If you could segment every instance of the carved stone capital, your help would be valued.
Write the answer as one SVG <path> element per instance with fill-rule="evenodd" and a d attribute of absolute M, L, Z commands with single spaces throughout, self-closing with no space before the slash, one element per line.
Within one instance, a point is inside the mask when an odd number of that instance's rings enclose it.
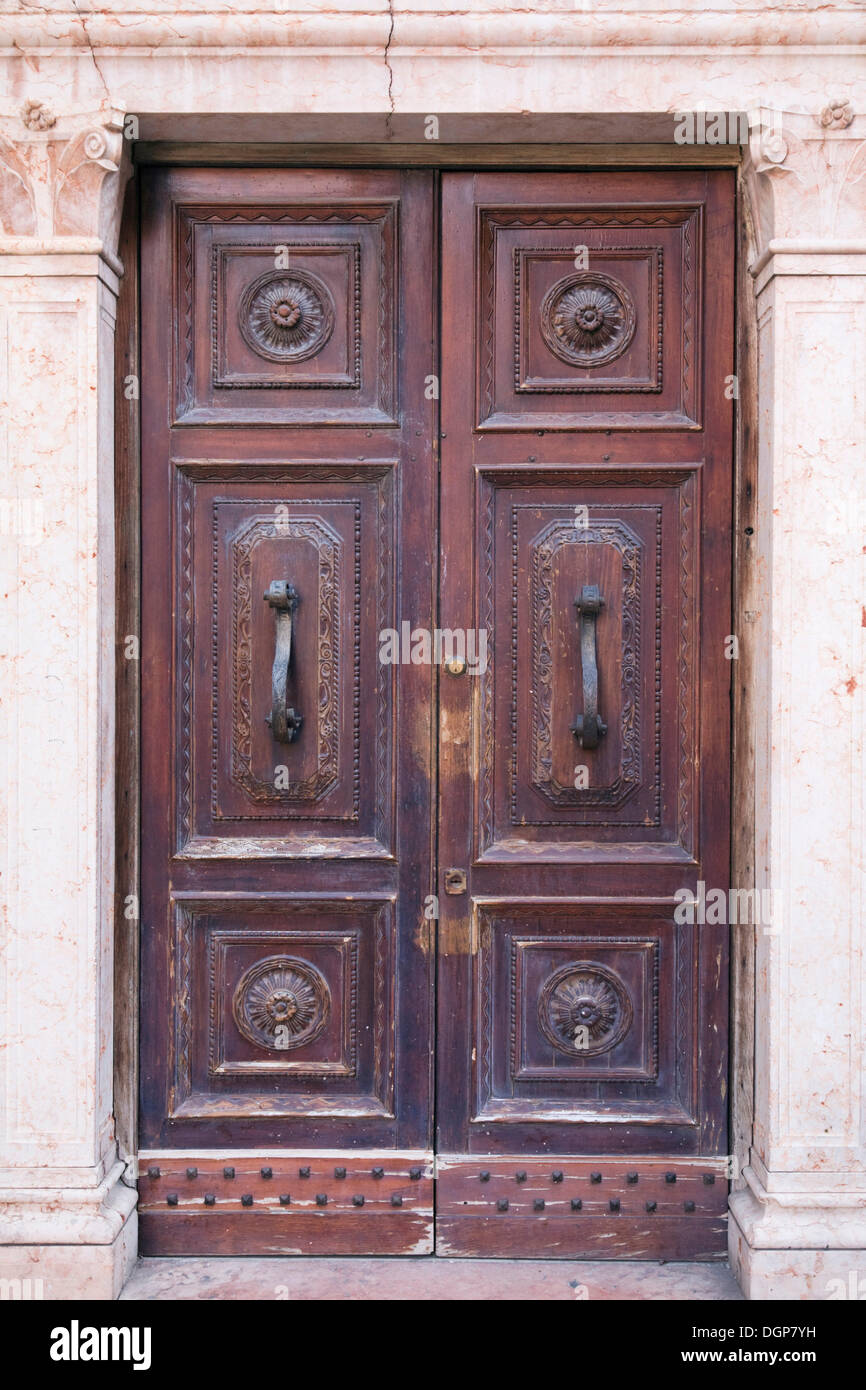
<path fill-rule="evenodd" d="M 835 96 L 813 114 L 760 110 L 750 116 L 750 141 L 743 172 L 753 217 L 755 270 L 777 251 L 806 253 L 866 252 L 866 115 L 857 115 L 848 101 Z"/>
<path fill-rule="evenodd" d="M 0 249 L 10 252 L 98 251 L 116 266 L 118 235 L 124 188 L 131 169 L 123 133 L 122 114 L 118 109 L 57 115 L 46 102 L 29 98 L 14 113 L 0 114 Z"/>

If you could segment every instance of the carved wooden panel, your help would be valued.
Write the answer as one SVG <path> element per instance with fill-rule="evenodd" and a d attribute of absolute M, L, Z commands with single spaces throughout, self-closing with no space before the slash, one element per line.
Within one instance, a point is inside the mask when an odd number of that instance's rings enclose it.
<path fill-rule="evenodd" d="M 593 269 L 574 269 L 574 248 L 566 246 L 542 248 L 519 246 L 514 250 L 515 388 L 518 392 L 661 392 L 663 383 L 663 258 L 661 247 L 605 247 L 592 257 Z"/>
<path fill-rule="evenodd" d="M 477 362 L 478 424 L 485 429 L 694 428 L 700 424 L 700 363 L 703 226 L 701 206 L 562 206 L 484 208 L 479 215 L 480 281 L 478 307 Z"/>
<path fill-rule="evenodd" d="M 379 855 L 389 852 L 392 819 L 393 669 L 377 661 L 378 632 L 393 624 L 393 477 L 390 469 L 274 467 L 238 468 L 185 464 L 178 485 L 179 713 L 178 851 L 186 857 L 228 855 L 242 842 L 245 854 L 302 855 L 315 843 L 317 853 Z M 276 636 L 274 613 L 263 597 L 272 580 L 290 581 L 297 595 L 288 695 L 304 721 L 293 742 L 278 742 L 269 723 Z M 361 738 L 362 708 L 372 736 Z"/>
<path fill-rule="evenodd" d="M 174 902 L 174 1081 L 171 1110 L 175 1116 L 206 1118 L 230 1111 L 234 1116 L 268 1114 L 303 1117 L 317 1113 L 388 1114 L 392 1111 L 393 1048 L 393 905 L 390 900 L 252 896 L 181 897 Z"/>
<path fill-rule="evenodd" d="M 579 475 L 560 470 L 484 471 L 478 489 L 479 626 L 489 631 L 487 670 L 481 675 L 477 841 L 482 858 L 545 854 L 560 859 L 585 854 L 588 841 L 602 852 L 622 844 L 656 846 L 656 851 L 687 859 L 694 851 L 694 751 L 697 734 L 693 699 L 698 651 L 695 640 L 695 578 L 699 541 L 696 531 L 696 476 L 692 470 L 627 470 Z M 583 748 L 574 731 L 585 697 L 577 599 L 585 585 L 597 585 L 604 601 L 594 630 L 600 710 L 607 729 L 595 749 Z"/>
<path fill-rule="evenodd" d="M 689 1059 L 692 1048 L 697 956 L 693 930 L 675 925 L 672 903 L 515 899 L 477 902 L 474 908 L 477 949 L 474 956 L 476 1121 L 508 1123 L 535 1119 L 579 1121 L 602 1112 L 609 1121 L 630 1116 L 650 1125 L 691 1122 L 694 1102 L 693 1077 Z"/>
<path fill-rule="evenodd" d="M 387 202 L 365 205 L 316 203 L 289 206 L 179 207 L 176 216 L 176 268 L 178 305 L 175 408 L 178 423 L 395 424 L 396 403 L 395 311 L 397 292 L 396 206 Z"/>

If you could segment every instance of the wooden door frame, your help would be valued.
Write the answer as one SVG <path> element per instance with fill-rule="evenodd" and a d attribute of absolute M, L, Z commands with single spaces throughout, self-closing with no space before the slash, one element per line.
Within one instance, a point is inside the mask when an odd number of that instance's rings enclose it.
<path fill-rule="evenodd" d="M 114 960 L 114 1117 L 121 1156 L 133 1159 L 137 1152 L 139 995 L 140 805 L 140 677 L 134 639 L 140 631 L 140 444 L 138 398 L 140 371 L 139 219 L 137 178 L 128 187 L 118 251 L 125 270 L 118 302 L 115 361 L 115 609 L 117 640 L 115 700 L 116 882 Z M 145 127 L 135 163 L 196 163 L 298 167 L 419 166 L 433 168 L 539 169 L 560 170 L 698 167 L 738 167 L 742 155 L 739 146 L 694 146 L 657 142 L 630 143 L 625 126 L 621 144 L 570 142 L 554 144 L 518 135 L 503 149 L 502 136 L 437 146 L 434 154 L 424 142 L 359 141 L 347 133 L 345 115 L 317 119 L 318 139 L 310 143 L 272 142 L 226 142 L 215 128 L 212 139 L 179 141 L 162 138 L 178 124 L 160 116 L 161 126 Z M 749 272 L 750 211 L 741 178 L 736 203 L 737 262 L 735 304 L 738 406 L 734 445 L 733 588 L 734 629 L 750 620 L 749 603 L 757 588 L 751 541 L 757 503 L 757 323 Z M 744 933 L 731 941 L 730 1086 L 731 1151 L 739 1172 L 748 1160 L 754 1108 L 754 937 Z M 735 680 L 732 713 L 732 758 L 731 881 L 740 888 L 753 888 L 755 776 L 753 725 L 755 672 L 748 643 L 743 643 Z M 514 124 L 519 118 L 489 117 L 479 119 Z M 642 123 L 629 116 L 630 129 L 637 133 Z"/>

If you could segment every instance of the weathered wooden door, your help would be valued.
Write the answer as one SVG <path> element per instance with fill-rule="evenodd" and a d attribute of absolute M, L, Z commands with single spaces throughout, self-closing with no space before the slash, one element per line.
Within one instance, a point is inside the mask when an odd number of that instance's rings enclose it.
<path fill-rule="evenodd" d="M 420 628 L 434 623 L 436 532 L 436 401 L 425 397 L 425 377 L 436 367 L 433 176 L 424 172 L 154 171 L 146 180 L 142 235 L 143 357 L 143 806 L 141 1228 L 145 1251 L 405 1251 L 431 1249 L 432 970 L 423 903 L 432 890 L 433 667 L 380 662 L 381 636 L 407 616 Z"/>
<path fill-rule="evenodd" d="M 726 1108 L 727 930 L 676 923 L 676 890 L 728 885 L 728 824 L 731 451 L 732 291 L 732 176 L 728 173 L 643 173 L 450 175 L 443 184 L 441 625 L 487 633 L 486 670 L 442 677 L 440 720 L 439 1176 L 437 1194 L 441 1253 L 694 1256 L 724 1248 Z"/>
<path fill-rule="evenodd" d="M 440 1253 L 693 1256 L 724 1250 L 727 929 L 678 922 L 677 891 L 727 885 L 733 179 L 728 173 L 483 173 L 174 170 L 148 173 L 142 226 L 143 346 L 143 806 L 141 1226 L 145 1251 L 423 1253 Z"/>

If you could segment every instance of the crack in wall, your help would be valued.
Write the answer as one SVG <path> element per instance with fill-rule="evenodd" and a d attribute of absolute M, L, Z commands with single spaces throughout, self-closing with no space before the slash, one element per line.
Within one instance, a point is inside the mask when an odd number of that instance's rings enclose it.
<path fill-rule="evenodd" d="M 81 26 L 82 32 L 87 44 L 88 50 L 95 70 L 101 83 L 109 108 L 113 105 L 110 91 L 103 72 L 100 67 L 87 25 L 87 17 L 79 11 L 77 0 L 72 0 L 72 7 Z"/>
<path fill-rule="evenodd" d="M 390 50 L 393 38 L 395 25 L 395 18 L 393 6 L 393 0 L 388 0 L 389 30 L 384 49 L 383 55 L 388 77 L 388 100 L 389 108 L 386 118 L 386 139 L 391 139 L 392 133 L 392 119 L 395 113 L 395 104 L 393 92 L 393 71 L 390 61 Z"/>

